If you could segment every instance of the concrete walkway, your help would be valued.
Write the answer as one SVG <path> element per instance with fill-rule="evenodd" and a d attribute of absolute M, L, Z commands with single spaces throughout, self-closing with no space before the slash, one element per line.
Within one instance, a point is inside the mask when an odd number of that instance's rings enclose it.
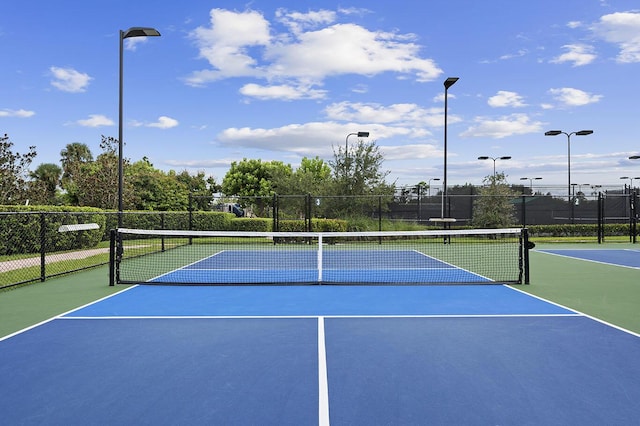
<path fill-rule="evenodd" d="M 104 253 L 108 253 L 109 248 L 100 248 L 94 249 L 56 254 L 45 254 L 45 264 L 53 263 L 68 260 L 81 259 Z M 41 259 L 39 255 L 38 257 L 25 258 L 8 261 L 0 262 L 0 272 L 6 272 L 18 269 L 34 266 L 39 266 L 41 263 Z"/>

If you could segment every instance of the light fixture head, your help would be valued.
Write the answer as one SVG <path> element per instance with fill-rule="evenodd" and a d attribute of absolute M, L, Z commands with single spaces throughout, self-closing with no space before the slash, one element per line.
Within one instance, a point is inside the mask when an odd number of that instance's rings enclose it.
<path fill-rule="evenodd" d="M 576 135 L 581 136 L 589 135 L 593 133 L 593 130 L 582 130 L 575 133 Z"/>
<path fill-rule="evenodd" d="M 444 85 L 445 89 L 447 89 L 457 82 L 460 79 L 457 77 L 449 77 L 444 81 Z"/>
<path fill-rule="evenodd" d="M 127 30 L 122 32 L 122 38 L 136 37 L 153 36 L 160 36 L 159 31 L 153 28 L 147 27 L 132 27 Z"/>

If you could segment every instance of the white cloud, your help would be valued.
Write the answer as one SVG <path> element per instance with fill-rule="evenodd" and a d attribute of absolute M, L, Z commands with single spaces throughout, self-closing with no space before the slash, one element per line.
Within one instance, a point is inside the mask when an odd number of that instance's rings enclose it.
<path fill-rule="evenodd" d="M 617 45 L 620 51 L 616 59 L 621 63 L 633 63 L 640 62 L 640 12 L 618 12 L 602 16 L 599 21 L 593 25 L 592 29 L 594 33 L 606 41 Z"/>
<path fill-rule="evenodd" d="M 499 139 L 511 136 L 532 133 L 538 133 L 542 131 L 543 123 L 538 121 L 533 121 L 525 114 L 513 114 L 495 119 L 491 119 L 487 117 L 478 117 L 474 119 L 475 124 L 459 135 L 463 137 L 486 137 Z"/>
<path fill-rule="evenodd" d="M 269 23 L 259 12 L 251 11 L 240 13 L 219 9 L 211 9 L 210 14 L 210 26 L 196 28 L 191 34 L 198 46 L 200 53 L 200 57 L 206 59 L 213 69 L 194 72 L 191 76 L 187 78 L 187 83 L 196 86 L 220 79 L 243 76 L 256 76 L 263 73 L 257 68 L 257 62 L 250 54 L 249 49 L 253 47 L 263 47 L 269 44 L 271 40 Z"/>
<path fill-rule="evenodd" d="M 167 129 L 175 127 L 179 125 L 178 121 L 172 118 L 165 116 L 160 116 L 156 122 L 151 122 L 151 123 L 132 120 L 129 123 L 130 126 L 135 127 L 147 127 L 154 128 Z"/>
<path fill-rule="evenodd" d="M 369 140 L 377 141 L 395 137 L 412 138 L 429 136 L 425 129 L 419 129 L 403 126 L 390 126 L 379 124 L 356 123 L 352 122 L 340 123 L 333 121 L 326 122 L 312 122 L 301 124 L 293 124 L 275 128 L 229 128 L 220 133 L 217 137 L 218 142 L 237 148 L 255 148 L 273 151 L 293 153 L 300 156 L 320 156 L 326 158 L 331 158 L 333 152 L 331 148 L 344 145 L 347 135 L 356 131 L 370 131 Z M 355 142 L 354 138 L 349 142 Z"/>
<path fill-rule="evenodd" d="M 91 114 L 88 119 L 83 120 L 79 120 L 75 123 L 84 127 L 94 127 L 111 126 L 115 124 L 112 120 L 107 117 L 103 115 L 95 114 Z"/>
<path fill-rule="evenodd" d="M 315 28 L 323 24 L 330 24 L 336 20 L 336 12 L 327 10 L 311 11 L 306 13 L 294 12 L 290 12 L 285 9 L 278 9 L 276 12 L 276 18 L 290 29 L 293 33 L 297 34 L 301 33 L 304 29 Z"/>
<path fill-rule="evenodd" d="M 385 161 L 421 159 L 432 158 L 443 158 L 443 151 L 432 144 L 406 144 L 401 146 L 380 146 L 381 153 L 383 154 Z"/>
<path fill-rule="evenodd" d="M 240 90 L 240 94 L 262 100 L 274 99 L 289 100 L 312 99 L 323 99 L 326 95 L 326 91 L 322 90 L 313 89 L 308 86 L 299 86 L 295 87 L 290 85 L 277 85 L 265 86 L 251 83 L 245 85 Z"/>
<path fill-rule="evenodd" d="M 444 112 L 442 108 L 430 108 L 426 109 L 421 107 L 416 104 L 394 104 L 386 106 L 374 103 L 361 103 L 341 102 L 329 105 L 325 108 L 325 112 L 330 119 L 335 120 L 392 124 L 416 127 L 416 132 L 422 134 L 417 130 L 427 127 L 439 127 L 444 125 Z M 462 120 L 453 114 L 448 117 L 448 123 L 455 123 Z"/>
<path fill-rule="evenodd" d="M 0 117 L 8 117 L 27 118 L 32 116 L 35 115 L 35 112 L 22 109 L 18 110 L 2 109 L 4 110 L 0 110 Z"/>
<path fill-rule="evenodd" d="M 598 57 L 593 52 L 594 50 L 592 46 L 581 44 L 571 44 L 562 46 L 567 52 L 560 55 L 551 60 L 552 63 L 558 63 L 571 62 L 574 67 L 586 65 L 591 63 Z"/>
<path fill-rule="evenodd" d="M 149 37 L 129 37 L 124 40 L 124 49 L 127 50 L 131 51 L 135 51 L 139 45 L 147 43 L 149 39 Z"/>
<path fill-rule="evenodd" d="M 523 107 L 527 105 L 524 102 L 522 96 L 515 92 L 507 91 L 498 91 L 496 95 L 493 96 L 488 99 L 488 105 L 492 107 Z"/>
<path fill-rule="evenodd" d="M 337 16 L 335 12 L 323 10 L 303 14 L 281 10 L 276 14 L 277 23 L 284 23 L 286 30 L 280 33 L 274 31 L 270 22 L 260 13 L 255 11 L 237 12 L 219 9 L 212 9 L 210 26 L 196 28 L 191 34 L 196 41 L 202 58 L 208 61 L 212 68 L 194 72 L 185 80 L 189 85 L 199 86 L 215 80 L 233 77 L 252 77 L 285 83 L 275 87 L 299 87 L 321 85 L 324 79 L 330 76 L 352 74 L 369 76 L 387 72 L 397 73 L 399 77 L 412 76 L 416 81 L 423 82 L 434 80 L 443 73 L 433 60 L 420 57 L 421 46 L 414 42 L 415 36 L 411 34 L 399 34 L 395 32 L 372 31 L 352 23 L 333 23 Z M 264 91 L 255 90 L 258 95 L 264 95 Z M 290 96 L 290 92 L 284 92 L 285 99 Z M 258 89 L 257 85 L 248 89 Z M 272 98 L 272 93 L 266 98 Z"/>
<path fill-rule="evenodd" d="M 221 159 L 209 160 L 205 159 L 191 160 L 165 160 L 164 164 L 174 167 L 183 168 L 188 168 L 197 169 L 206 168 L 223 167 L 228 168 L 233 162 L 237 162 L 239 160 L 236 158 L 229 158 L 225 159 Z"/>
<path fill-rule="evenodd" d="M 62 91 L 73 93 L 85 92 L 88 85 L 92 78 L 87 74 L 79 72 L 71 68 L 62 68 L 51 66 L 50 71 L 54 78 L 51 82 L 52 85 Z"/>
<path fill-rule="evenodd" d="M 179 122 L 176 120 L 172 118 L 165 116 L 160 116 L 157 122 L 147 124 L 146 127 L 158 128 L 163 129 L 167 129 L 172 128 L 178 126 Z"/>
<path fill-rule="evenodd" d="M 578 89 L 572 88 L 554 88 L 549 90 L 549 92 L 554 98 L 557 101 L 563 106 L 567 107 L 578 106 L 582 106 L 598 102 L 602 97 L 602 95 L 594 95 Z"/>

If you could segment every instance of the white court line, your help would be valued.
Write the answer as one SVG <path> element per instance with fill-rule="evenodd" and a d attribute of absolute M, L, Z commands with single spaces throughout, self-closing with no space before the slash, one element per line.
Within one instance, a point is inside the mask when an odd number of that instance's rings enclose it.
<path fill-rule="evenodd" d="M 412 250 L 415 252 L 428 258 L 445 264 L 451 266 L 455 270 L 460 270 L 470 274 L 484 279 L 491 282 L 496 282 L 493 280 L 471 271 L 440 259 L 426 254 L 417 250 Z M 437 269 L 448 270 L 451 268 L 423 268 L 426 269 Z"/>
<path fill-rule="evenodd" d="M 329 418 L 329 408 L 328 385 L 327 371 L 326 354 L 325 340 L 324 321 L 324 317 L 320 316 L 318 319 L 318 378 L 319 400 L 319 426 L 329 426 L 330 423 Z"/>
<path fill-rule="evenodd" d="M 613 266 L 631 269 L 640 269 L 640 267 L 627 265 L 616 263 L 595 260 L 586 258 L 578 257 L 567 254 L 560 253 L 558 252 L 563 250 L 572 251 L 578 251 L 582 250 L 587 251 L 597 249 L 555 249 L 555 251 L 545 251 L 548 250 L 554 250 L 552 249 L 536 249 L 535 252 L 561 257 L 577 260 L 600 264 L 604 265 Z M 620 251 L 624 251 L 628 249 L 623 249 Z M 636 250 L 629 250 L 634 252 L 638 250 Z M 608 250 L 614 250 L 613 248 Z"/>
<path fill-rule="evenodd" d="M 544 298 L 514 287 L 505 285 L 506 287 L 542 301 L 575 312 L 577 315 L 582 316 L 601 323 L 602 324 L 638 337 L 640 337 L 640 334 L 608 322 L 593 316 L 587 314 L 577 310 L 552 301 L 548 300 Z"/>
<path fill-rule="evenodd" d="M 37 327 L 43 325 L 56 319 L 59 319 L 66 315 L 94 304 L 110 298 L 116 295 L 120 294 L 133 288 L 138 286 L 137 285 L 133 285 L 122 290 L 109 295 L 81 306 L 60 314 L 25 328 L 17 331 L 6 336 L 0 337 L 0 341 L 2 341 Z"/>
<path fill-rule="evenodd" d="M 133 319 L 137 320 L 170 319 L 278 319 L 315 319 L 319 318 L 346 319 L 375 318 L 386 318 L 390 319 L 399 318 L 511 318 L 534 317 L 577 317 L 586 315 L 573 311 L 573 313 L 559 314 L 415 314 L 403 315 L 399 314 L 379 315 L 324 315 L 320 316 L 316 315 L 197 315 L 191 316 L 185 315 L 127 316 L 68 316 L 56 318 L 62 320 L 122 320 Z"/>

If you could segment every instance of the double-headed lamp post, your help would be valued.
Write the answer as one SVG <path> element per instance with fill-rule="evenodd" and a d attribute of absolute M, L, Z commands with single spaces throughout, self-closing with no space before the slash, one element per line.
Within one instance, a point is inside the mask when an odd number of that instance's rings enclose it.
<path fill-rule="evenodd" d="M 520 180 L 529 180 L 530 182 L 530 190 L 532 193 L 533 195 L 532 184 L 533 180 L 541 180 L 544 178 L 540 177 L 536 177 L 532 178 L 526 177 L 521 177 Z"/>
<path fill-rule="evenodd" d="M 119 30 L 119 112 L 118 135 L 118 228 L 122 228 L 123 223 L 123 188 L 124 184 L 123 167 L 123 61 L 124 39 L 132 37 L 160 36 L 160 32 L 153 28 L 143 27 L 132 27 L 125 31 Z"/>
<path fill-rule="evenodd" d="M 489 160 L 489 159 L 493 160 L 493 174 L 494 180 L 495 182 L 496 170 L 496 161 L 499 160 L 508 160 L 512 158 L 511 156 L 492 157 L 486 156 L 480 156 L 476 159 L 481 160 Z"/>
<path fill-rule="evenodd" d="M 591 135 L 593 132 L 593 130 L 584 130 L 573 132 L 568 133 L 560 130 L 551 130 L 546 132 L 545 131 L 545 136 L 556 136 L 560 134 L 563 134 L 567 136 L 567 154 L 568 168 L 567 166 L 568 174 L 568 184 L 567 188 L 568 202 L 571 202 L 571 172 L 570 149 L 570 143 L 572 135 L 582 136 Z"/>
<path fill-rule="evenodd" d="M 627 178 L 630 182 L 629 187 L 631 189 L 633 189 L 633 181 L 636 180 L 640 180 L 640 177 L 634 177 L 624 176 L 619 178 L 622 180 L 626 180 Z"/>
<path fill-rule="evenodd" d="M 444 218 L 445 206 L 447 202 L 447 149 L 448 115 L 448 89 L 460 79 L 457 77 L 448 77 L 444 82 L 445 93 L 444 100 L 444 156 L 443 179 L 442 204 L 441 211 L 441 218 Z"/>

